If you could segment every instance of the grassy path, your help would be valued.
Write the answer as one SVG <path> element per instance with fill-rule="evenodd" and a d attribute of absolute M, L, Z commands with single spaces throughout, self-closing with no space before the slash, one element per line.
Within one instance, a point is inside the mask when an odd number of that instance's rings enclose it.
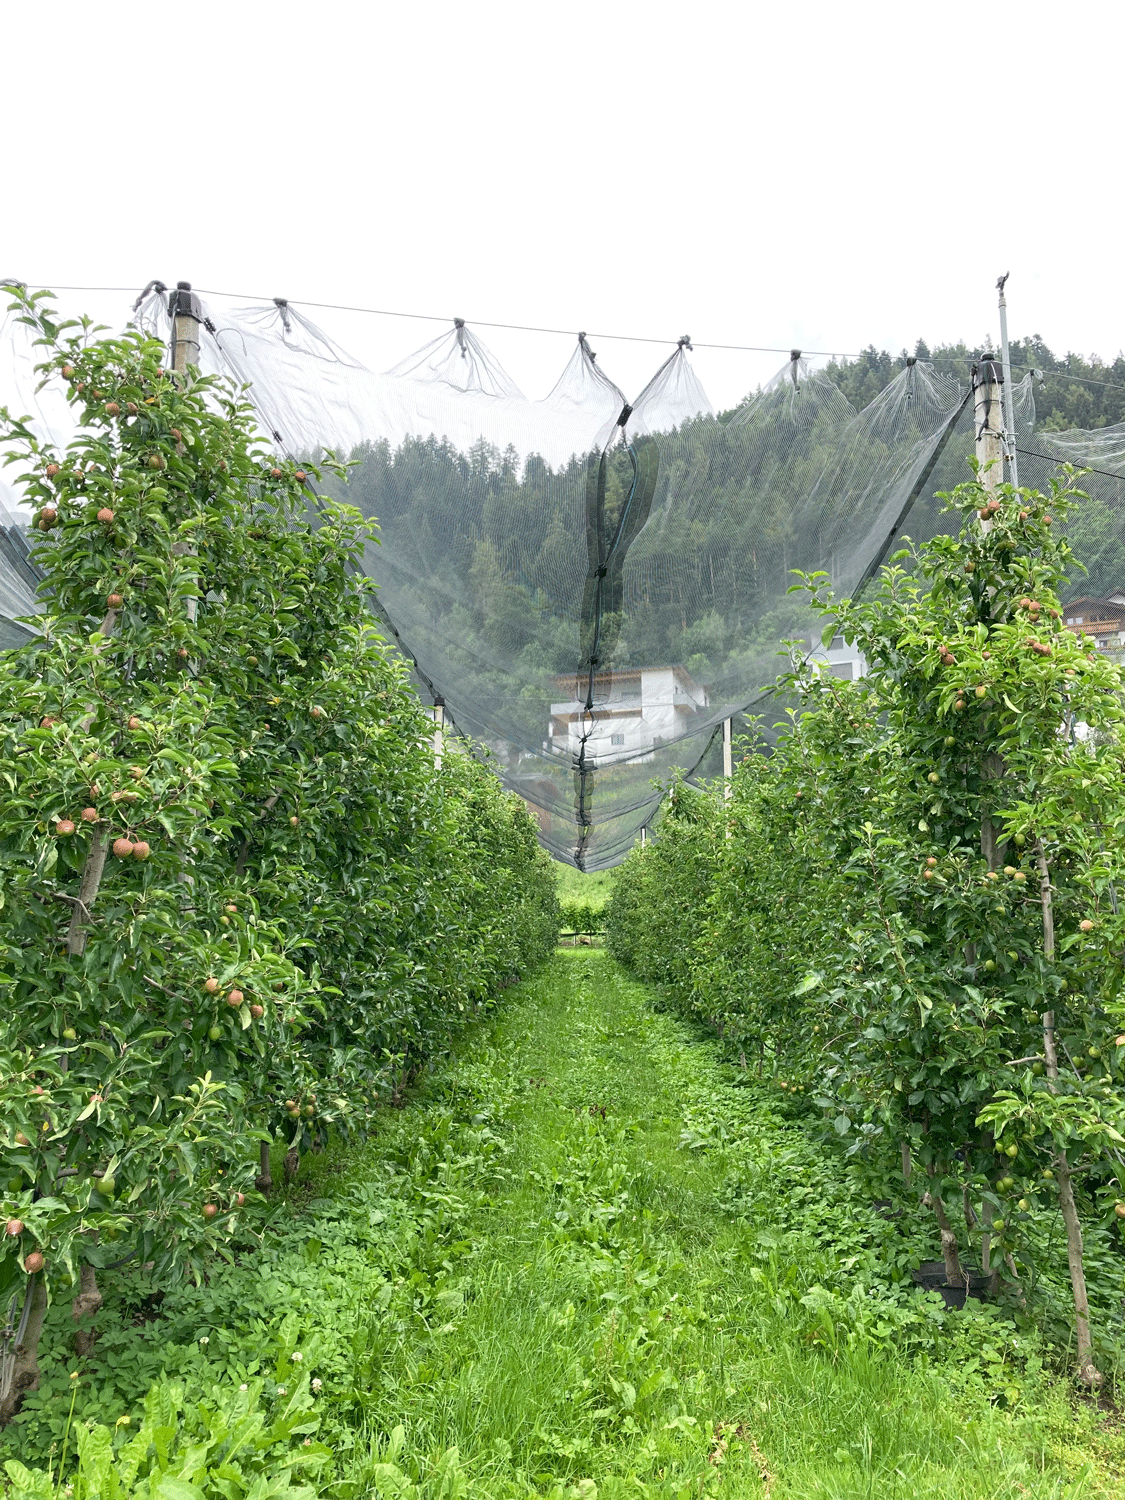
<path fill-rule="evenodd" d="M 915 1497 L 1099 1496 L 1123 1493 L 1120 1442 L 1024 1357 L 1010 1327 L 989 1314 L 950 1314 L 864 1279 L 865 1248 L 880 1231 L 794 1129 L 676 1021 L 652 1010 L 644 988 L 627 982 L 600 952 L 559 954 L 431 1089 L 402 1134 L 414 1137 L 409 1174 L 446 1193 L 457 1239 L 407 1316 L 388 1307 L 372 1351 L 365 1419 L 374 1433 L 401 1428 L 394 1468 L 381 1471 L 388 1494 L 401 1473 L 402 1494 L 630 1496 Z M 456 1164 L 484 1146 L 492 1152 L 468 1177 Z"/>
<path fill-rule="evenodd" d="M 850 1190 L 846 1170 L 783 1114 L 789 1106 L 664 1013 L 599 951 L 560 951 L 540 976 L 508 993 L 500 1013 L 463 1038 L 458 1054 L 364 1146 L 304 1161 L 297 1191 L 251 1216 L 235 1261 L 201 1285 L 154 1290 L 128 1271 L 109 1279 L 94 1354 L 72 1386 L 68 1308 L 49 1310 L 51 1355 L 40 1392 L 0 1438 L 0 1456 L 43 1462 L 58 1452 L 72 1399 L 78 1422 L 93 1417 L 119 1432 L 162 1371 L 183 1383 L 187 1398 L 261 1381 L 265 1410 L 278 1411 L 303 1381 L 331 1457 L 316 1486 L 321 1500 L 686 1500 L 703 1495 L 791 1500 L 1011 1500 L 1125 1495 L 1125 1435 L 1047 1376 L 1035 1337 L 983 1304 L 955 1314 L 903 1287 L 888 1267 L 922 1252 Z"/>

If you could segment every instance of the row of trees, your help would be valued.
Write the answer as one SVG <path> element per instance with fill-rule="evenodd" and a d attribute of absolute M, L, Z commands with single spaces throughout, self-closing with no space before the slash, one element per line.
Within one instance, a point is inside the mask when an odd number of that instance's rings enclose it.
<path fill-rule="evenodd" d="M 894 1197 L 929 1217 L 952 1284 L 963 1284 L 970 1249 L 986 1277 L 1070 1276 L 1080 1378 L 1100 1383 L 1086 1274 L 1089 1239 L 1125 1270 L 1125 1007 L 1120 997 L 1125 948 L 1122 835 L 1125 829 L 1122 683 L 1117 669 L 1061 623 L 1058 594 L 1074 561 L 1059 531 L 1074 497 L 969 484 L 952 495 L 962 529 L 902 554 L 861 601 L 833 600 L 823 577 L 804 580 L 814 606 L 866 654 L 869 676 L 849 684 L 797 667 L 788 682 L 796 702 L 771 757 L 748 755 L 734 771 L 730 800 L 677 787 L 656 839 L 623 866 L 608 913 L 609 948 L 640 976 L 660 984 L 785 1091 L 808 1097 L 869 1179 L 873 1198 Z M 1066 1233 L 1050 1238 L 1058 1214 Z"/>
<path fill-rule="evenodd" d="M 0 1421 L 9 1419 L 36 1378 L 38 1336 L 48 1295 L 71 1292 L 80 1353 L 88 1348 L 102 1267 L 146 1265 L 157 1278 L 202 1274 L 232 1235 L 249 1194 L 271 1189 L 270 1143 L 285 1142 L 287 1171 L 331 1132 L 361 1133 L 434 1052 L 513 977 L 541 961 L 553 945 L 559 916 L 553 873 L 524 807 L 468 754 L 451 753 L 435 768 L 432 724 L 371 620 L 369 589 L 356 563 L 375 530 L 354 511 L 315 499 L 312 471 L 275 459 L 256 441 L 252 413 L 238 393 L 196 374 L 174 379 L 162 366 L 163 346 L 136 334 L 106 340 L 85 322 L 59 324 L 40 294 L 21 298 L 20 311 L 44 348 L 43 378 L 66 386 L 81 428 L 64 454 L 5 412 L 0 437 L 36 505 L 45 608 L 34 644 L 0 657 L 0 1102 L 4 1151 L 0 1302 L 15 1334 L 0 1351 Z"/>

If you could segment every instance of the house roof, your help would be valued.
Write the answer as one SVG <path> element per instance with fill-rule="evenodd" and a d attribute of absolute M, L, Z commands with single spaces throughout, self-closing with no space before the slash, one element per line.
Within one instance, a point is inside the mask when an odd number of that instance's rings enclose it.
<path fill-rule="evenodd" d="M 1107 618 L 1111 615 L 1125 615 L 1125 603 L 1119 602 L 1112 598 L 1101 598 L 1089 596 L 1083 596 L 1066 603 L 1063 607 L 1064 616 L 1071 614 L 1079 608 L 1089 607 L 1093 610 L 1098 612 L 1097 618 Z"/>

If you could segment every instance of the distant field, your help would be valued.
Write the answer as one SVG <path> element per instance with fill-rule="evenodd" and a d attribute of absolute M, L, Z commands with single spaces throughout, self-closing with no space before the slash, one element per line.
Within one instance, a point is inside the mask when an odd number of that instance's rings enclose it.
<path fill-rule="evenodd" d="M 599 911 L 608 900 L 611 893 L 614 876 L 613 871 L 602 871 L 589 874 L 583 874 L 571 866 L 555 863 L 560 902 L 586 904 Z"/>

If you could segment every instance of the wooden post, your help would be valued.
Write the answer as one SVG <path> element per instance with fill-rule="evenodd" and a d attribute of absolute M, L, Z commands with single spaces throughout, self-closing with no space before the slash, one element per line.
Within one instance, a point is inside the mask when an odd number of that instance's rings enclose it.
<path fill-rule="evenodd" d="M 981 481 L 990 494 L 994 493 L 1003 481 L 1003 430 L 1002 407 L 1003 375 L 999 361 L 988 359 L 973 365 L 972 378 L 974 396 L 975 452 L 981 471 Z M 990 529 L 991 521 L 986 520 L 981 523 L 984 530 Z"/>
<path fill-rule="evenodd" d="M 444 698 L 436 698 L 433 707 L 434 732 L 433 739 L 433 750 L 436 769 L 440 769 L 442 765 L 444 744 Z"/>

